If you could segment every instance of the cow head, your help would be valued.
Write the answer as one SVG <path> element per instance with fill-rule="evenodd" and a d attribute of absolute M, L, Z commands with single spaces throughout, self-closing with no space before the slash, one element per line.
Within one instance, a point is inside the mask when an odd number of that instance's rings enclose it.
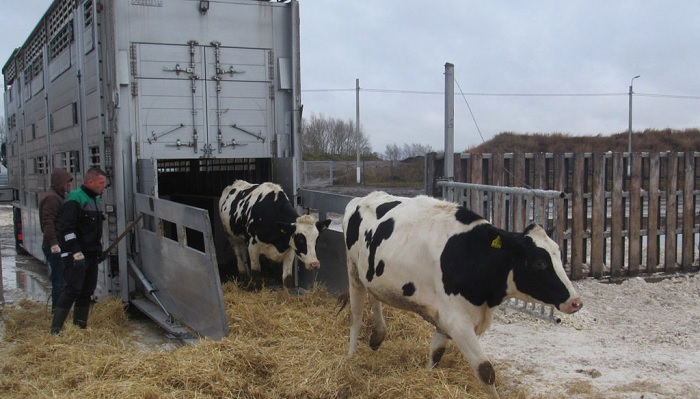
<path fill-rule="evenodd" d="M 511 247 L 513 256 L 512 269 L 508 283 L 508 294 L 521 299 L 539 302 L 555 306 L 560 311 L 566 313 L 573 313 L 581 309 L 582 301 L 567 276 L 561 261 L 561 255 L 558 245 L 549 237 L 544 229 L 538 225 L 532 224 L 526 228 L 522 234 L 517 234 L 507 237 L 503 236 L 503 245 Z M 501 241 L 494 237 L 495 242 L 500 245 Z"/>
<path fill-rule="evenodd" d="M 317 239 L 320 233 L 329 227 L 331 220 L 320 221 L 316 222 L 312 216 L 308 215 L 304 215 L 297 218 L 295 223 L 288 223 L 278 222 L 277 226 L 284 234 L 290 236 L 289 246 L 294 250 L 296 255 L 308 270 L 320 268 L 320 263 L 316 255 L 315 247 Z"/>

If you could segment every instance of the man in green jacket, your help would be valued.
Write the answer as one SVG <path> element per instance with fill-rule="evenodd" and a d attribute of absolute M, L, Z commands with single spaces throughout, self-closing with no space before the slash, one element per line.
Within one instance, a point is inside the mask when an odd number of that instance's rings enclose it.
<path fill-rule="evenodd" d="M 66 282 L 64 289 L 56 305 L 51 325 L 51 334 L 59 334 L 71 308 L 74 304 L 73 323 L 82 328 L 86 328 L 91 299 L 97 284 L 98 272 L 98 264 L 103 261 L 101 237 L 102 237 L 103 215 L 100 196 L 103 192 L 107 183 L 106 175 L 100 168 L 92 168 L 85 173 L 83 186 L 69 193 L 63 206 L 61 216 L 58 222 L 58 237 L 64 263 L 64 275 Z"/>

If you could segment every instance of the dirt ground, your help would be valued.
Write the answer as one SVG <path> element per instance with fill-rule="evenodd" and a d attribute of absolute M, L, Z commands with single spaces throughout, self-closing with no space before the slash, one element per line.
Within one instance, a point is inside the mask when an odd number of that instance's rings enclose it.
<path fill-rule="evenodd" d="M 573 283 L 584 301 L 584 308 L 575 315 L 559 315 L 561 323 L 555 324 L 506 308 L 498 310 L 492 327 L 481 339 L 482 346 L 502 375 L 507 375 L 508 384 L 528 387 L 533 397 L 590 398 L 651 399 L 700 398 L 700 278 L 696 275 L 683 275 L 653 283 L 637 278 L 618 284 L 606 284 L 592 279 Z M 11 224 L 11 207 L 0 204 L 0 237 L 2 260 L 4 306 L 9 306 L 24 298 L 46 303 L 47 282 L 45 269 L 39 261 L 15 255 Z M 142 322 L 130 320 L 135 329 L 147 329 L 147 333 L 138 335 L 142 347 L 160 351 L 174 347 Z M 429 342 L 424 342 L 427 355 Z"/>

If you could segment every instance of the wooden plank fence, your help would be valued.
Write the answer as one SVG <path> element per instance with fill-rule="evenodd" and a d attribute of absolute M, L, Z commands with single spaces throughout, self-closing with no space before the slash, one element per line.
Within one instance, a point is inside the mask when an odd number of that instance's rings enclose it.
<path fill-rule="evenodd" d="M 455 154 L 454 181 L 496 186 L 519 187 L 564 192 L 564 197 L 547 224 L 555 229 L 567 269 L 573 280 L 588 277 L 621 277 L 698 271 L 698 243 L 700 239 L 700 152 L 684 153 L 668 152 L 656 153 L 607 153 L 466 154 Z M 428 195 L 440 196 L 443 190 L 435 185 L 443 174 L 444 159 L 431 152 L 426 158 L 426 191 Z M 495 200 L 493 206 L 501 206 Z"/>

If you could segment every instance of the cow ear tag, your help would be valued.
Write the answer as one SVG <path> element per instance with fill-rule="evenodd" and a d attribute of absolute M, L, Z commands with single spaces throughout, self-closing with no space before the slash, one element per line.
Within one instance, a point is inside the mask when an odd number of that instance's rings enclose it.
<path fill-rule="evenodd" d="M 496 237 L 491 243 L 491 247 L 494 248 L 500 249 L 502 246 L 501 235 L 497 236 Z"/>

